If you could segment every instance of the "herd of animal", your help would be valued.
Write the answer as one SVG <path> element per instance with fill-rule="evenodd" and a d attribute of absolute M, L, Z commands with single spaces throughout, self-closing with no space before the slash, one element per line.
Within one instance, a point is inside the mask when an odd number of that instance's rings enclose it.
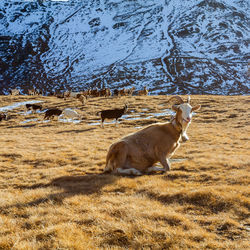
<path fill-rule="evenodd" d="M 176 104 L 172 105 L 172 109 L 176 112 L 169 122 L 163 123 L 156 123 L 129 135 L 124 137 L 110 146 L 106 158 L 106 164 L 104 170 L 105 173 L 111 173 L 127 175 L 141 175 L 147 173 L 165 172 L 170 170 L 170 166 L 169 159 L 174 153 L 180 145 L 180 142 L 184 142 L 189 139 L 186 132 L 191 122 L 193 112 L 199 110 L 201 106 L 197 105 L 193 107 L 190 104 L 190 98 L 189 96 L 185 102 L 180 96 L 173 96 L 168 101 L 174 100 Z M 116 123 L 121 116 L 126 113 L 128 108 L 126 104 L 123 108 L 120 108 L 104 110 L 98 112 L 101 117 L 101 124 L 102 128 L 105 119 L 116 119 Z M 79 118 L 79 114 L 75 111 L 71 109 L 67 109 L 61 110 L 56 108 L 52 108 L 45 111 L 44 119 L 50 119 L 56 116 L 64 115 L 69 118 Z M 26 104 L 27 110 L 42 111 L 42 106 L 35 104 Z M 6 114 L 0 114 L 0 121 L 7 118 Z M 162 167 L 153 166 L 157 161 L 161 163 Z"/>
<path fill-rule="evenodd" d="M 48 93 L 48 96 L 55 96 L 59 98 L 63 98 L 74 97 L 78 98 L 80 101 L 85 102 L 88 97 L 96 97 L 123 96 L 131 96 L 135 94 L 140 96 L 147 95 L 149 91 L 148 90 L 146 86 L 144 86 L 143 90 L 139 90 L 135 93 L 135 87 L 118 89 L 114 89 L 112 94 L 111 88 L 105 88 L 98 90 L 97 88 L 74 92 L 75 91 L 69 91 L 59 92 L 57 91 Z M 38 89 L 32 88 L 33 89 L 29 89 L 27 94 L 30 95 L 43 95 L 42 91 Z M 20 90 L 16 88 L 10 90 L 10 94 L 13 95 L 20 95 Z"/>
<path fill-rule="evenodd" d="M 109 88 L 104 88 L 100 90 L 96 89 L 90 89 L 76 92 L 68 91 L 57 93 L 59 92 L 52 92 L 47 95 L 50 96 L 54 96 L 58 98 L 65 98 L 63 99 L 71 98 L 75 98 L 79 100 L 84 106 L 87 102 L 87 98 L 92 97 L 103 97 L 118 96 L 116 97 L 125 96 L 132 96 L 135 91 L 135 87 L 128 88 L 114 89 L 113 94 Z M 58 117 L 62 115 L 67 118 L 74 119 L 76 118 L 81 119 L 81 116 L 74 110 L 70 109 L 66 109 L 62 110 L 57 108 L 51 108 L 47 110 L 46 109 L 44 119 L 52 119 L 56 116 Z M 104 119 L 116 119 L 116 126 L 118 120 L 121 116 L 127 112 L 127 104 L 122 108 L 117 108 L 109 110 L 103 110 L 97 113 L 101 115 L 101 126 L 104 127 Z M 26 110 L 38 111 L 38 110 L 42 111 L 42 105 L 32 104 L 26 104 Z M 41 95 L 43 92 L 38 89 L 33 88 L 28 90 L 28 95 Z M 145 85 L 144 90 L 139 90 L 137 93 L 138 96 L 148 95 L 148 91 Z M 20 89 L 11 89 L 10 94 L 15 96 L 20 95 Z M 0 114 L 0 120 L 7 120 L 8 116 L 5 114 Z"/>
<path fill-rule="evenodd" d="M 66 118 L 73 119 L 82 119 L 82 117 L 75 110 L 68 108 L 63 109 L 63 110 L 56 108 L 50 108 L 45 110 L 44 120 L 53 119 L 54 117 L 58 117 L 63 116 Z M 105 127 L 104 126 L 103 124 L 105 119 L 116 119 L 116 126 L 118 120 L 121 116 L 127 112 L 127 104 L 122 108 L 118 108 L 106 110 L 103 110 L 96 113 L 101 115 L 101 127 Z M 27 103 L 29 104 L 25 104 L 26 110 L 29 111 L 33 111 L 37 112 L 38 110 L 42 112 L 42 105 L 35 104 L 31 104 Z M 4 120 L 8 120 L 8 115 L 5 113 L 0 113 L 0 121 Z"/>

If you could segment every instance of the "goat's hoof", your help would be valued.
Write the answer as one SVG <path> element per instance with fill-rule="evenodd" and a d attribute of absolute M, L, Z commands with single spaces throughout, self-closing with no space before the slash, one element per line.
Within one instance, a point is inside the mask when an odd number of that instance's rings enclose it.
<path fill-rule="evenodd" d="M 182 136 L 182 142 L 185 142 L 189 140 L 189 137 L 186 136 Z"/>
<path fill-rule="evenodd" d="M 104 169 L 103 172 L 105 174 L 109 174 L 113 171 L 110 169 Z"/>

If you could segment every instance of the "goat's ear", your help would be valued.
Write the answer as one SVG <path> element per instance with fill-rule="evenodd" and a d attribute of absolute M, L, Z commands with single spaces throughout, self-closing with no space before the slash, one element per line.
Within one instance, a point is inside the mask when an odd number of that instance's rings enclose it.
<path fill-rule="evenodd" d="M 173 105 L 172 106 L 172 110 L 176 111 L 177 112 L 179 108 L 179 105 L 175 104 Z"/>
<path fill-rule="evenodd" d="M 195 111 L 199 110 L 201 107 L 201 105 L 197 105 L 193 107 L 192 108 L 192 112 Z"/>

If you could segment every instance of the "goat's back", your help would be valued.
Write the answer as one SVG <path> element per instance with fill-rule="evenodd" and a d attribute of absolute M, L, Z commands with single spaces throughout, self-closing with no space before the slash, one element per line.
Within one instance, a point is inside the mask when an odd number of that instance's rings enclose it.
<path fill-rule="evenodd" d="M 141 151 L 145 153 L 150 153 L 155 152 L 156 148 L 163 151 L 167 151 L 178 141 L 180 137 L 180 133 L 177 133 L 176 131 L 170 123 L 158 123 L 149 126 L 136 132 L 129 135 L 121 139 L 123 141 L 127 142 L 128 145 L 131 145 L 131 150 L 139 149 Z"/>
<path fill-rule="evenodd" d="M 62 114 L 62 110 L 55 108 L 51 108 L 53 109 L 49 109 L 45 112 L 45 116 L 49 116 L 56 115 L 58 116 Z"/>
<path fill-rule="evenodd" d="M 104 118 L 120 118 L 124 113 L 124 109 L 114 109 L 112 110 L 104 110 L 99 113 L 101 113 L 101 117 Z"/>

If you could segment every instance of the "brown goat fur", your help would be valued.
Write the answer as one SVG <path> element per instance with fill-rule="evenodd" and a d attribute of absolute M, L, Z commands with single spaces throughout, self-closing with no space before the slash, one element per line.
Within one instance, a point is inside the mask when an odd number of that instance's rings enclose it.
<path fill-rule="evenodd" d="M 139 175 L 146 172 L 154 172 L 159 171 L 164 172 L 170 170 L 169 158 L 173 155 L 175 151 L 180 145 L 180 140 L 185 130 L 184 120 L 181 107 L 177 105 L 173 105 L 173 108 L 176 112 L 175 118 L 170 121 L 172 122 L 154 124 L 147 127 L 125 137 L 110 146 L 106 159 L 106 164 L 104 172 L 124 173 L 129 174 Z M 191 112 L 200 108 L 199 104 L 193 108 L 186 102 L 182 107 L 188 107 Z M 153 167 L 156 162 L 160 162 L 163 168 Z"/>

